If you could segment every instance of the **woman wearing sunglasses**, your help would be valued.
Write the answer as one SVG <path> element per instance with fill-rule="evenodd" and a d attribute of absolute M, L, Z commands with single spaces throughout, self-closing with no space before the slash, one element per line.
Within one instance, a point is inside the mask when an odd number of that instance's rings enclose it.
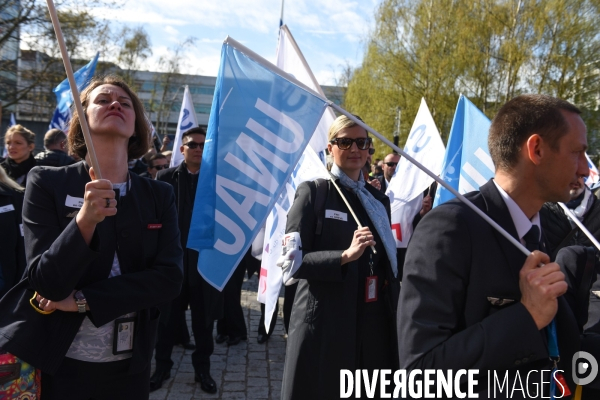
<path fill-rule="evenodd" d="M 385 195 L 364 181 L 361 169 L 366 163 L 371 141 L 366 130 L 345 116 L 336 119 L 329 130 L 329 151 L 333 158 L 331 178 L 337 184 L 363 227 L 358 227 L 350 210 L 331 180 L 320 180 L 302 183 L 297 189 L 295 201 L 288 215 L 282 259 L 283 277 L 286 285 L 299 281 L 290 323 L 281 399 L 340 398 L 340 370 L 375 369 L 398 369 L 397 346 L 395 331 L 395 312 L 399 290 L 395 243 L 390 226 L 390 201 Z"/>

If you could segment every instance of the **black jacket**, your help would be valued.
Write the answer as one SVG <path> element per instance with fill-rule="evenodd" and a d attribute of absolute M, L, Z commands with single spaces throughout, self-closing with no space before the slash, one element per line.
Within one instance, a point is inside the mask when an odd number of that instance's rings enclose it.
<path fill-rule="evenodd" d="M 83 199 L 85 186 L 90 180 L 86 164 L 80 162 L 65 168 L 37 167 L 31 171 L 23 209 L 23 219 L 28 266 L 26 277 L 0 301 L 0 347 L 16 355 L 46 373 L 53 374 L 60 365 L 78 330 L 85 315 L 75 312 L 56 311 L 48 315 L 41 315 L 28 302 L 36 291 L 49 300 L 59 301 L 71 295 L 73 290 L 82 290 L 90 309 L 87 315 L 95 326 L 101 326 L 127 313 L 137 312 L 134 339 L 134 350 L 129 373 L 141 372 L 151 360 L 159 314 L 156 306 L 178 296 L 182 280 L 182 257 L 173 192 L 170 186 L 130 174 L 131 186 L 124 199 L 119 200 L 117 216 L 107 218 L 97 225 L 91 244 L 87 245 L 83 239 L 74 218 L 78 210 L 67 197 Z M 115 251 L 118 256 L 122 274 L 108 279 Z"/>
<path fill-rule="evenodd" d="M 75 160 L 64 152 L 59 150 L 46 150 L 36 155 L 35 158 L 38 166 L 48 166 L 59 167 L 74 164 Z"/>
<path fill-rule="evenodd" d="M 458 200 L 453 200 L 435 208 L 421 220 L 409 243 L 404 269 L 398 312 L 398 341 L 401 369 L 479 369 L 481 395 L 487 393 L 485 385 L 486 370 L 495 370 L 503 376 L 508 370 L 510 386 L 518 373 L 522 377 L 532 370 L 550 369 L 545 331 L 539 331 L 533 319 L 520 300 L 519 273 L 527 257 L 472 210 Z M 575 389 L 571 378 L 571 360 L 574 353 L 580 349 L 580 339 L 575 316 L 562 296 L 558 301 L 558 311 L 555 318 L 557 327 L 561 362 L 557 368 L 562 369 L 573 394 Z M 477 191 L 466 196 L 516 239 L 517 233 L 508 209 L 491 179 Z M 496 398 L 504 398 L 508 393 L 504 392 Z M 535 387 L 530 387 L 530 393 L 535 393 Z"/>
<path fill-rule="evenodd" d="M 199 256 L 198 251 L 186 248 L 187 244 L 199 174 L 194 177 L 187 170 L 185 162 L 182 162 L 179 166 L 158 171 L 156 180 L 168 183 L 173 187 L 175 194 L 175 200 L 178 213 L 178 219 L 180 231 L 181 245 L 184 250 L 184 260 L 183 264 L 185 280 L 184 281 L 184 290 L 201 290 L 203 295 L 204 301 L 203 306 L 207 324 L 216 319 L 222 318 L 223 314 L 223 298 L 222 293 L 217 290 L 203 279 L 198 270 L 198 258 Z"/>
<path fill-rule="evenodd" d="M 328 190 L 323 212 L 334 210 L 346 214 L 346 221 L 328 218 L 322 219 L 322 231 L 320 235 L 315 235 L 315 225 L 318 220 L 314 208 L 316 190 L 314 182 L 305 182 L 298 186 L 294 202 L 288 214 L 286 233 L 296 232 L 300 235 L 303 259 L 300 267 L 293 277 L 299 280 L 290 321 L 281 399 L 330 399 L 339 397 L 339 369 L 357 369 L 357 344 L 363 314 L 364 295 L 360 294 L 359 286 L 363 288 L 365 280 L 360 277 L 360 263 L 367 263 L 370 250 L 366 250 L 360 259 L 341 266 L 341 254 L 350 246 L 357 224 L 331 181 L 327 181 Z M 393 358 L 398 358 L 395 344 L 394 317 L 399 288 L 398 280 L 394 277 L 382 243 L 379 254 L 382 279 L 379 279 L 379 297 L 384 303 L 386 323 L 393 338 L 386 352 Z M 378 200 L 384 204 L 389 218 L 390 208 L 389 198 L 367 183 L 364 187 Z M 351 204 L 358 215 L 365 214 L 356 196 L 342 187 L 338 184 Z M 370 222 L 362 221 L 365 226 Z"/>
<path fill-rule="evenodd" d="M 11 288 L 16 285 L 23 275 L 26 266 L 25 257 L 24 241 L 22 231 L 22 220 L 21 218 L 24 193 L 14 189 L 0 182 L 0 266 L 2 275 L 3 285 L 0 285 L 0 298 Z"/>
<path fill-rule="evenodd" d="M 26 187 L 27 181 L 27 176 L 30 170 L 36 166 L 36 162 L 35 158 L 32 152 L 29 158 L 21 163 L 17 163 L 9 158 L 4 159 L 0 164 L 0 166 L 4 168 L 9 177 L 21 185 L 21 186 Z"/>

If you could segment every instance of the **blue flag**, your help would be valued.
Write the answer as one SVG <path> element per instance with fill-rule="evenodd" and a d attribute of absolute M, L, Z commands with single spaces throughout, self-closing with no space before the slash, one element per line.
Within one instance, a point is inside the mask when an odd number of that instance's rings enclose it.
<path fill-rule="evenodd" d="M 461 95 L 459 99 L 452 125 L 440 176 L 447 183 L 462 194 L 477 190 L 494 175 L 495 169 L 488 148 L 488 135 L 491 122 L 478 108 L 465 97 Z M 455 197 L 452 193 L 440 185 L 437 190 L 434 202 L 434 207 Z"/>
<path fill-rule="evenodd" d="M 68 79 L 64 79 L 53 91 L 56 96 L 58 104 L 56 108 L 49 126 L 50 129 L 56 128 L 66 132 L 68 129 L 68 125 L 71 118 L 71 110 L 70 108 L 73 102 L 73 99 L 69 84 Z M 79 92 L 86 88 L 93 77 L 99 56 L 99 51 L 94 58 L 87 64 L 75 72 L 74 75 L 75 81 Z"/>
<path fill-rule="evenodd" d="M 199 251 L 198 271 L 217 290 L 222 290 L 231 275 L 265 221 L 294 169 L 321 118 L 327 104 L 325 100 L 274 66 L 228 37 L 223 46 L 208 128 L 187 247 Z"/>

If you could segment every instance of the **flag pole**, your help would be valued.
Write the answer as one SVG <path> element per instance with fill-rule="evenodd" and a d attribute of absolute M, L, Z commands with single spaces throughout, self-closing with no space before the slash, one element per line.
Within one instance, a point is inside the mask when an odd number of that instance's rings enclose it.
<path fill-rule="evenodd" d="M 78 89 L 75 80 L 72 68 L 66 47 L 60 24 L 53 0 L 46 0 L 52 22 L 59 46 L 65 69 L 71 90 L 73 99 L 79 118 L 80 123 L 87 149 L 88 154 L 97 179 L 102 179 L 102 177 L 90 133 L 89 128 L 81 102 Z"/>
<path fill-rule="evenodd" d="M 517 247 L 522 253 L 527 256 L 532 253 L 516 239 L 513 237 L 481 210 L 470 201 L 435 174 L 382 135 L 347 111 L 301 82 L 292 75 L 284 71 L 266 60 L 229 36 L 225 39 L 224 43 L 233 47 L 266 69 L 275 73 L 302 88 L 308 92 L 324 101 L 327 105 L 342 114 L 346 116 L 360 126 L 375 136 L 432 178 L 453 194 L 467 206 L 480 216 L 511 243 Z"/>
<path fill-rule="evenodd" d="M 282 0 L 281 6 L 280 23 L 280 29 L 283 25 L 284 8 L 284 0 Z"/>
<path fill-rule="evenodd" d="M 328 105 L 340 113 L 343 114 L 360 126 L 371 133 L 413 164 L 428 175 L 453 194 L 466 205 L 479 215 L 503 236 L 518 248 L 523 253 L 528 256 L 531 252 L 516 239 L 507 232 L 486 214 L 456 190 L 431 171 L 375 130 L 364 123 L 353 115 L 334 103 L 328 100 Z"/>
<path fill-rule="evenodd" d="M 564 203 L 560 202 L 559 201 L 559 205 L 564 211 L 571 220 L 579 227 L 599 251 L 600 249 L 600 244 L 596 239 L 583 224 L 573 213 Z"/>

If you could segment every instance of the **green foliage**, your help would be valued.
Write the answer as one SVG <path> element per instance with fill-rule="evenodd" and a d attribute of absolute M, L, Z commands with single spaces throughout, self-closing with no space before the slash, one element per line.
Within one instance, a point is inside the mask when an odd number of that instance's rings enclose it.
<path fill-rule="evenodd" d="M 591 148 L 596 151 L 600 145 L 598 114 L 600 38 L 594 24 L 600 19 L 600 3 L 592 0 L 385 0 L 376 11 L 376 27 L 370 36 L 362 65 L 354 71 L 349 82 L 344 105 L 352 112 L 360 115 L 377 130 L 391 139 L 395 130 L 396 107 L 402 108 L 400 144 L 405 142 L 422 97 L 426 100 L 444 140 L 447 139 L 459 94 L 463 93 L 491 119 L 500 106 L 508 100 L 522 93 L 544 93 L 569 100 L 583 109 L 583 117 L 588 127 Z M 374 157 L 381 157 L 390 151 L 381 143 Z"/>

